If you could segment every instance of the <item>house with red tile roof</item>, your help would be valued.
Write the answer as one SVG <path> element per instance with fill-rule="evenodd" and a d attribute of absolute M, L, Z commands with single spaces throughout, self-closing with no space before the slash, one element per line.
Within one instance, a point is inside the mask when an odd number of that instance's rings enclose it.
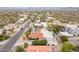
<path fill-rule="evenodd" d="M 28 52 L 54 52 L 54 48 L 51 46 L 28 46 L 28 48 L 25 48 L 25 51 Z"/>
<path fill-rule="evenodd" d="M 35 38 L 38 39 L 36 38 L 41 39 L 43 38 L 43 33 L 39 32 L 33 32 L 35 33 L 31 33 L 29 36 L 29 38 Z"/>

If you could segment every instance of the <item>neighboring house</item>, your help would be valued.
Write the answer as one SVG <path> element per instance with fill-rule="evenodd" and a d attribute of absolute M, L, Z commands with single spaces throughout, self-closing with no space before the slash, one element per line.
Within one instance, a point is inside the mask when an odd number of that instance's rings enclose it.
<path fill-rule="evenodd" d="M 24 15 L 24 18 L 25 20 L 28 19 L 28 15 Z"/>
<path fill-rule="evenodd" d="M 48 27 L 47 22 L 41 22 L 40 25 L 45 29 L 49 28 Z"/>
<path fill-rule="evenodd" d="M 16 23 L 20 25 L 24 23 L 26 19 L 27 20 L 28 19 L 28 15 L 23 14 L 19 14 L 19 18 L 17 22 Z"/>
<path fill-rule="evenodd" d="M 10 24 L 5 26 L 4 27 L 5 31 L 6 29 L 6 34 L 8 35 L 13 33 L 14 32 L 16 31 L 14 29 L 18 28 L 17 27 L 17 25 L 15 24 Z"/>
<path fill-rule="evenodd" d="M 69 33 L 74 35 L 75 36 L 79 36 L 79 28 L 75 25 L 68 24 L 65 26 L 65 30 Z"/>
<path fill-rule="evenodd" d="M 36 32 L 36 28 L 34 27 L 34 23 L 30 23 L 30 28 L 32 28 L 32 32 Z"/>
<path fill-rule="evenodd" d="M 38 20 L 37 19 L 36 23 L 40 23 L 42 21 Z"/>
<path fill-rule="evenodd" d="M 61 32 L 57 35 L 62 36 L 73 37 L 73 35 L 68 33 L 69 32 Z"/>
<path fill-rule="evenodd" d="M 47 29 L 48 25 L 47 26 L 47 22 L 36 22 L 34 25 L 35 27 Z"/>
<path fill-rule="evenodd" d="M 40 28 L 41 26 L 41 24 L 39 23 L 35 23 L 34 26 Z"/>
<path fill-rule="evenodd" d="M 44 37 L 49 37 L 53 38 L 53 36 L 52 32 L 44 29 L 39 30 L 42 31 L 40 32 L 44 34 Z"/>
<path fill-rule="evenodd" d="M 53 19 L 53 17 L 49 16 L 48 15 L 47 19 Z"/>
<path fill-rule="evenodd" d="M 15 24 L 11 24 L 4 26 L 4 29 L 8 30 L 12 29 L 17 28 L 17 25 Z"/>
<path fill-rule="evenodd" d="M 56 40 L 53 36 L 53 33 L 50 31 L 43 29 L 41 29 L 41 33 L 43 33 L 43 37 L 47 40 L 49 45 L 55 45 L 56 46 L 58 44 Z"/>
<path fill-rule="evenodd" d="M 28 19 L 28 15 L 24 14 L 18 14 L 19 18 L 21 18 Z"/>
<path fill-rule="evenodd" d="M 35 29 L 39 29 L 42 28 L 40 20 L 37 20 L 33 25 Z"/>
<path fill-rule="evenodd" d="M 43 33 L 39 32 L 33 32 L 35 33 L 31 33 L 29 36 L 29 38 L 41 39 L 43 39 Z"/>
<path fill-rule="evenodd" d="M 70 22 L 67 24 L 76 24 L 77 25 L 79 23 L 75 22 Z"/>
<path fill-rule="evenodd" d="M 66 24 L 67 23 L 63 23 L 58 20 L 54 20 L 53 23 L 55 25 L 65 26 Z"/>
<path fill-rule="evenodd" d="M 62 23 L 58 20 L 55 20 L 54 19 L 53 24 L 59 24 Z"/>
<path fill-rule="evenodd" d="M 23 18 L 19 18 L 19 20 L 17 22 L 21 24 L 23 23 L 25 19 Z"/>
<path fill-rule="evenodd" d="M 54 52 L 54 48 L 51 46 L 28 46 L 28 48 L 25 48 L 25 51 L 28 52 Z"/>
<path fill-rule="evenodd" d="M 53 17 L 49 16 L 47 16 L 47 20 L 45 21 L 53 21 L 55 19 Z"/>

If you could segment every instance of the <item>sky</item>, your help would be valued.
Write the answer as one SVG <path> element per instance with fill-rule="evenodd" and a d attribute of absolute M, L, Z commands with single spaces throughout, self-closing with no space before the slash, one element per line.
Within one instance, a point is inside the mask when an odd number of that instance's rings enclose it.
<path fill-rule="evenodd" d="M 0 7 L 78 7 L 79 5 L 79 1 L 77 0 L 0 0 Z"/>

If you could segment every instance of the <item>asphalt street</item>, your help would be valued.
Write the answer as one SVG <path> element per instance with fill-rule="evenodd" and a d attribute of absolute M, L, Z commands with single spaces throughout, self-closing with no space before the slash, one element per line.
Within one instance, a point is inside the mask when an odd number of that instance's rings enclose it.
<path fill-rule="evenodd" d="M 9 38 L 8 41 L 0 48 L 0 52 L 10 52 L 12 47 L 13 47 L 17 40 L 22 36 L 22 34 L 24 33 L 25 29 L 27 31 L 29 27 L 29 24 L 30 24 L 31 20 L 28 20 L 24 26 L 23 29 L 17 32 L 16 34 Z M 26 29 L 27 29 L 27 30 Z"/>

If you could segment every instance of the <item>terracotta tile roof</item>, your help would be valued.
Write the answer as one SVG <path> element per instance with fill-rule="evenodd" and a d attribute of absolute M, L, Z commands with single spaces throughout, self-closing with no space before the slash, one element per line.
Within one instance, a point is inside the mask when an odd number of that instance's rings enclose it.
<path fill-rule="evenodd" d="M 53 52 L 55 50 L 51 48 L 53 47 L 47 46 L 27 46 L 29 47 L 25 49 L 27 53 L 28 52 Z"/>
<path fill-rule="evenodd" d="M 31 38 L 43 38 L 43 33 L 37 32 L 33 33 L 28 36 Z"/>

